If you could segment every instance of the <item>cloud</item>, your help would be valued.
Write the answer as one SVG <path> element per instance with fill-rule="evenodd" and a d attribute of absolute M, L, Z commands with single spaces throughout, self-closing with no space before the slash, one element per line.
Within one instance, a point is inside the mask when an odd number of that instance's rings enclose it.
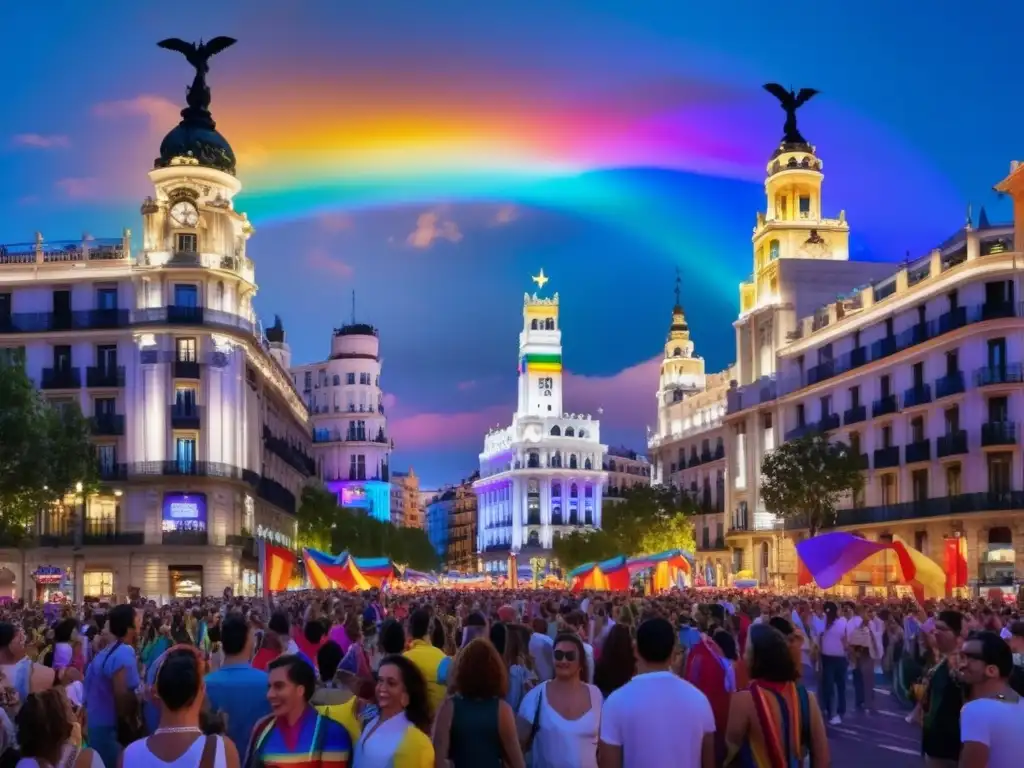
<path fill-rule="evenodd" d="M 441 214 L 436 211 L 431 211 L 419 215 L 416 225 L 416 229 L 408 236 L 406 242 L 414 248 L 423 249 L 429 248 L 436 240 L 443 239 L 453 243 L 459 242 L 463 236 L 455 222 L 449 219 L 442 218 Z"/>
<path fill-rule="evenodd" d="M 509 204 L 499 207 L 494 216 L 493 225 L 500 226 L 511 223 L 519 218 L 519 209 L 513 205 Z"/>
<path fill-rule="evenodd" d="M 68 177 L 60 179 L 55 182 L 55 186 L 62 192 L 65 197 L 74 200 L 80 200 L 91 199 L 97 197 L 99 193 L 100 182 L 97 178 L 91 177 Z"/>
<path fill-rule="evenodd" d="M 306 262 L 307 266 L 314 271 L 327 274 L 334 277 L 343 278 L 348 278 L 352 276 L 354 271 L 352 266 L 338 259 L 333 257 L 324 248 L 315 248 L 307 255 Z"/>
<path fill-rule="evenodd" d="M 639 436 L 646 425 L 653 425 L 656 415 L 655 393 L 657 389 L 661 357 L 657 356 L 608 376 L 590 376 L 565 372 L 563 379 L 564 395 L 563 406 L 568 413 L 587 413 L 601 421 L 602 428 L 631 429 Z M 471 447 L 482 449 L 485 432 L 497 425 L 508 426 L 515 409 L 515 402 L 489 406 L 476 411 L 403 413 L 404 407 L 388 408 L 389 428 L 398 450 L 464 450 Z M 463 382 L 456 386 L 462 389 Z"/>
<path fill-rule="evenodd" d="M 333 212 L 320 215 L 317 220 L 321 229 L 330 233 L 336 233 L 348 230 L 353 226 L 353 221 L 352 217 L 344 213 Z"/>
<path fill-rule="evenodd" d="M 477 380 L 465 380 L 457 383 L 457 389 L 462 392 L 469 391 L 477 387 Z"/>
<path fill-rule="evenodd" d="M 179 122 L 180 107 L 164 97 L 153 95 L 143 94 L 130 99 L 98 103 L 93 108 L 93 113 L 96 117 L 113 119 L 128 117 L 141 117 L 147 120 L 149 129 L 153 131 L 166 131 Z"/>
<path fill-rule="evenodd" d="M 24 133 L 12 136 L 12 142 L 15 146 L 28 148 L 43 149 L 56 149 L 69 147 L 70 143 L 69 138 L 65 135 L 55 134 L 47 135 L 36 133 Z"/>

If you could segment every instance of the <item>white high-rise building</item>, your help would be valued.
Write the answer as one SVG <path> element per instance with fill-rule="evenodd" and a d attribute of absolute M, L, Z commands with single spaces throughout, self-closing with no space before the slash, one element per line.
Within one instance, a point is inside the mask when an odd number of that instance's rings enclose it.
<path fill-rule="evenodd" d="M 372 325 L 353 322 L 334 330 L 330 358 L 322 362 L 292 368 L 295 385 L 301 390 L 312 415 L 314 452 L 319 475 L 327 488 L 338 496 L 339 506 L 363 510 L 376 519 L 387 522 L 391 521 L 391 494 L 389 464 L 392 442 L 388 433 L 380 384 L 381 366 L 378 332 Z"/>
<path fill-rule="evenodd" d="M 0 354 L 22 360 L 27 372 L 51 403 L 76 403 L 91 420 L 101 486 L 39 513 L 28 549 L 19 549 L 0 541 L 0 594 L 36 599 L 122 599 L 134 594 L 158 600 L 222 594 L 226 587 L 250 596 L 258 593 L 254 538 L 262 537 L 282 546 L 295 544 L 297 495 L 313 471 L 308 413 L 284 368 L 260 332 L 251 304 L 257 290 L 254 263 L 246 252 L 253 227 L 233 205 L 240 188 L 233 152 L 209 114 L 209 89 L 194 83 L 181 122 L 166 135 L 149 176 L 154 192 L 143 201 L 141 250 L 132 252 L 130 232 L 114 240 L 47 242 L 38 234 L 33 244 L 0 247 Z"/>
<path fill-rule="evenodd" d="M 478 498 L 477 547 L 486 572 L 496 574 L 506 573 L 510 553 L 518 556 L 523 565 L 532 557 L 548 558 L 554 539 L 576 528 L 600 528 L 603 491 L 607 476 L 602 467 L 607 447 L 600 443 L 600 423 L 589 415 L 562 412 L 562 336 L 558 322 L 558 293 L 548 298 L 524 294 L 523 314 L 524 322 L 519 339 L 519 373 L 518 406 L 510 426 L 493 430 L 486 435 L 484 449 L 480 456 L 480 479 L 473 484 Z M 549 280 L 542 271 L 533 279 L 540 291 Z"/>

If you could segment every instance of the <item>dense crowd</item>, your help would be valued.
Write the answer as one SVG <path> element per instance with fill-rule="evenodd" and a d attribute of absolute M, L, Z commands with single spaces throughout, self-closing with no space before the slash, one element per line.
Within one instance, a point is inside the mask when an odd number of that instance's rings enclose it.
<path fill-rule="evenodd" d="M 921 750 L 928 765 L 1009 768 L 1024 754 L 1024 626 L 1016 606 L 979 599 L 949 599 L 920 605 L 908 598 L 841 600 L 821 596 L 726 590 L 676 590 L 660 596 L 532 590 L 459 591 L 438 589 L 404 593 L 295 592 L 278 595 L 272 602 L 238 597 L 130 605 L 42 608 L 8 603 L 0 612 L 0 768 L 194 767 L 395 768 L 526 766 L 537 768 L 709 768 L 725 765 L 777 768 L 830 764 L 827 723 L 838 725 L 855 710 L 867 717 L 875 710 L 876 678 L 884 674 L 921 729 Z M 852 709 L 847 702 L 847 678 L 853 682 Z"/>

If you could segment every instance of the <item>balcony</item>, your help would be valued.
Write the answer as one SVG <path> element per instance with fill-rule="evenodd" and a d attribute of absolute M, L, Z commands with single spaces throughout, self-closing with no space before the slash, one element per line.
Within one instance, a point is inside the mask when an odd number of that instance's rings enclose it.
<path fill-rule="evenodd" d="M 316 473 L 315 461 L 299 448 L 289 443 L 286 439 L 273 435 L 268 426 L 264 425 L 263 431 L 264 443 L 267 449 L 279 457 L 299 472 L 310 477 Z"/>
<path fill-rule="evenodd" d="M 997 511 L 1016 511 L 1024 509 L 1024 491 L 1008 491 L 1006 492 L 984 492 L 906 502 L 880 506 L 838 510 L 834 526 L 844 527 L 877 524 L 889 524 L 901 521 Z"/>
<path fill-rule="evenodd" d="M 190 379 L 197 380 L 201 379 L 201 366 L 199 362 L 194 360 L 187 360 L 175 359 L 173 362 L 173 377 L 179 379 Z"/>
<path fill-rule="evenodd" d="M 46 390 L 81 389 L 81 370 L 78 368 L 64 367 L 43 368 L 40 385 L 40 389 Z"/>
<path fill-rule="evenodd" d="M 50 531 L 39 535 L 38 542 L 40 547 L 116 546 L 141 546 L 144 542 L 144 534 L 140 532 L 129 532 L 119 531 L 116 520 L 112 518 L 100 519 L 86 519 L 79 533 L 75 519 L 65 518 L 57 520 L 50 518 Z"/>
<path fill-rule="evenodd" d="M 844 413 L 843 421 L 846 426 L 862 422 L 866 420 L 866 408 L 863 404 L 847 409 Z"/>
<path fill-rule="evenodd" d="M 932 402 L 932 391 L 930 385 L 926 384 L 919 384 L 904 391 L 903 399 L 903 408 L 911 408 L 927 404 Z"/>
<path fill-rule="evenodd" d="M 255 487 L 259 482 L 259 474 L 233 465 L 217 462 L 178 460 L 164 461 L 138 462 L 128 465 L 125 471 L 128 476 L 136 477 L 147 476 L 192 477 L 204 477 L 243 481 Z"/>
<path fill-rule="evenodd" d="M 35 333 L 65 330 L 86 330 L 123 328 L 129 326 L 129 314 L 128 310 L 108 309 L 55 312 L 15 313 L 0 317 L 0 334 L 11 333 Z"/>
<path fill-rule="evenodd" d="M 282 485 L 266 477 L 260 478 L 257 491 L 259 496 L 263 499 L 289 513 L 294 515 L 296 511 L 296 497 Z"/>
<path fill-rule="evenodd" d="M 871 345 L 871 360 L 878 360 L 891 355 L 898 351 L 897 337 L 893 336 L 887 336 L 875 342 Z"/>
<path fill-rule="evenodd" d="M 125 418 L 123 414 L 99 414 L 90 419 L 91 430 L 93 435 L 102 436 L 123 436 L 125 432 Z"/>
<path fill-rule="evenodd" d="M 125 370 L 124 366 L 94 366 L 86 368 L 86 386 L 92 388 L 119 388 L 124 386 L 125 374 Z"/>
<path fill-rule="evenodd" d="M 97 475 L 99 480 L 103 482 L 113 482 L 122 481 L 127 479 L 127 465 L 123 463 L 110 463 L 98 462 Z"/>
<path fill-rule="evenodd" d="M 939 399 L 961 393 L 965 392 L 965 385 L 964 376 L 962 371 L 956 371 L 938 379 L 935 384 L 935 390 L 936 398 Z"/>
<path fill-rule="evenodd" d="M 1017 428 L 1015 422 L 1007 421 L 990 421 L 982 425 L 981 438 L 982 447 L 999 446 L 1009 446 L 1017 444 Z"/>
<path fill-rule="evenodd" d="M 1005 365 L 980 367 L 975 374 L 976 386 L 982 387 L 993 385 L 1018 384 L 1024 382 L 1024 370 L 1021 363 Z"/>
<path fill-rule="evenodd" d="M 201 423 L 200 408 L 194 404 L 186 403 L 175 403 L 170 406 L 170 421 L 173 429 L 179 429 L 190 430 L 199 429 Z"/>
<path fill-rule="evenodd" d="M 823 433 L 834 430 L 839 429 L 840 425 L 840 417 L 838 413 L 834 413 L 823 416 L 817 424 L 817 430 Z"/>
<path fill-rule="evenodd" d="M 162 534 L 162 542 L 165 545 L 182 546 L 203 546 L 208 544 L 208 531 L 183 531 L 164 531 Z"/>
<path fill-rule="evenodd" d="M 985 302 L 981 307 L 981 314 L 980 318 L 982 321 L 995 319 L 1010 318 L 1015 316 L 1016 312 L 1016 308 L 1013 302 L 1007 301 L 994 301 L 992 302 Z"/>
<path fill-rule="evenodd" d="M 898 412 L 898 404 L 896 395 L 890 394 L 879 399 L 873 402 L 872 411 L 872 416 L 877 417 L 892 414 Z"/>
<path fill-rule="evenodd" d="M 713 460 L 713 455 L 709 448 L 705 450 L 703 450 L 700 456 L 701 460 L 701 463 L 705 463 L 709 462 Z"/>
<path fill-rule="evenodd" d="M 949 456 L 965 454 L 968 453 L 968 435 L 966 430 L 959 430 L 937 437 L 936 453 L 938 458 L 944 458 Z"/>
<path fill-rule="evenodd" d="M 904 449 L 905 463 L 907 464 L 931 461 L 931 444 L 930 440 L 925 439 L 905 444 Z"/>
<path fill-rule="evenodd" d="M 960 306 L 952 309 L 938 318 L 938 328 L 939 334 L 947 333 L 967 325 L 967 307 Z"/>
<path fill-rule="evenodd" d="M 886 448 L 876 449 L 874 452 L 874 458 L 873 465 L 875 470 L 890 468 L 899 466 L 900 460 L 900 452 L 898 446 L 891 446 Z"/>
<path fill-rule="evenodd" d="M 799 439 L 816 430 L 817 424 L 801 424 L 785 433 L 785 442 Z"/>

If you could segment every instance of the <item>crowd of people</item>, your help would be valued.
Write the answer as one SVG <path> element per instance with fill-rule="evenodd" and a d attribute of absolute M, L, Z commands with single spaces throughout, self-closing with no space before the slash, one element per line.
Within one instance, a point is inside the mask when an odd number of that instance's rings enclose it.
<path fill-rule="evenodd" d="M 156 605 L 64 606 L 60 614 L 14 603 L 0 608 L 0 768 L 147 768 L 272 768 L 487 768 L 494 766 L 549 768 L 710 768 L 727 765 L 773 768 L 830 765 L 827 724 L 838 725 L 848 716 L 847 679 L 853 677 L 853 708 L 865 718 L 875 711 L 876 675 L 885 674 L 921 729 L 921 752 L 928 765 L 1009 768 L 1024 756 L 1024 625 L 1016 606 L 979 599 L 951 599 L 920 605 L 906 598 L 845 600 L 821 596 L 726 590 L 676 590 L 658 596 L 537 590 L 432 590 L 403 593 L 293 592 L 268 601 L 227 596 Z"/>

